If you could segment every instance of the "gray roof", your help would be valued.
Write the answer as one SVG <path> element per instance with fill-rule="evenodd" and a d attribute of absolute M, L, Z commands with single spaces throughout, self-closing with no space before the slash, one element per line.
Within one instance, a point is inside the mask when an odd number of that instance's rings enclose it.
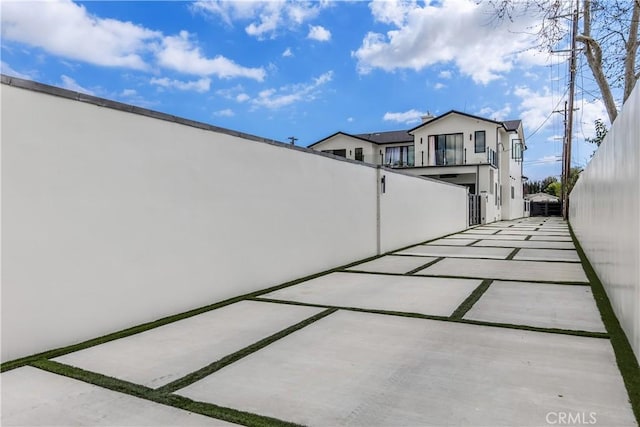
<path fill-rule="evenodd" d="M 508 131 L 517 131 L 521 124 L 521 120 L 508 120 L 503 122 L 504 128 Z"/>
<path fill-rule="evenodd" d="M 404 142 L 413 142 L 413 136 L 408 133 L 407 130 L 399 130 L 395 131 L 390 131 L 359 134 L 354 135 L 354 136 L 379 144 L 403 143 Z"/>
<path fill-rule="evenodd" d="M 559 202 L 559 198 L 556 196 L 547 193 L 541 192 L 537 193 L 536 193 L 525 195 L 524 198 L 532 202 Z"/>

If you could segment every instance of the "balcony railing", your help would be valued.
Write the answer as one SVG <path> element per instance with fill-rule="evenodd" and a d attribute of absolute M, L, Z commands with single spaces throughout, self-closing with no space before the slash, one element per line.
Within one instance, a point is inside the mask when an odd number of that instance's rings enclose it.
<path fill-rule="evenodd" d="M 490 148 L 488 148 L 487 151 L 487 162 L 491 165 L 497 168 L 498 168 L 498 161 L 499 161 L 498 157 L 498 153 Z"/>

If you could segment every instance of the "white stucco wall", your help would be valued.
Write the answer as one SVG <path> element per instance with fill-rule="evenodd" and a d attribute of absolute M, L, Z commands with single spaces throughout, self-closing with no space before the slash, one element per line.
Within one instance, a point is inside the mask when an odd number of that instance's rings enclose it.
<path fill-rule="evenodd" d="M 431 135 L 463 133 L 463 145 L 466 150 L 466 164 L 487 163 L 487 152 L 490 147 L 495 152 L 497 148 L 496 137 L 500 143 L 500 135 L 496 136 L 496 128 L 500 125 L 454 113 L 450 115 L 419 128 L 412 132 L 415 138 L 416 148 L 415 152 L 416 166 L 424 166 L 419 162 L 422 157 L 421 151 L 424 151 L 424 157 L 425 165 L 427 165 L 428 153 L 428 137 Z M 485 139 L 486 147 L 485 152 L 475 153 L 475 131 L 485 131 Z M 419 143 L 422 137 L 422 144 Z"/>
<path fill-rule="evenodd" d="M 2 120 L 2 361 L 70 344 L 321 271 L 376 254 L 378 245 L 377 204 L 378 171 L 373 167 L 337 160 L 302 150 L 252 140 L 2 84 L 1 88 Z M 386 248 L 410 243 L 412 228 L 415 242 L 463 228 L 466 223 L 451 226 L 457 219 L 458 188 L 385 172 L 394 191 L 381 200 L 385 224 L 380 234 Z M 411 191 L 424 196 L 418 203 L 406 200 Z M 441 188 L 452 191 L 445 201 Z"/>
<path fill-rule="evenodd" d="M 603 142 L 578 180 L 570 195 L 570 222 L 581 245 L 603 284 L 616 314 L 639 361 L 640 355 L 640 147 L 638 143 L 640 136 L 640 86 L 636 85 L 632 94 L 627 100 Z"/>
<path fill-rule="evenodd" d="M 511 134 L 501 131 L 502 136 L 501 138 L 504 142 L 504 148 L 499 147 L 505 151 L 500 151 L 500 164 L 501 182 L 503 186 L 502 197 L 502 210 L 501 208 L 502 219 L 514 219 L 524 217 L 524 201 L 522 177 L 522 163 L 513 159 L 512 142 L 515 139 L 522 139 L 520 135 L 512 133 Z M 514 198 L 511 198 L 511 189 L 512 185 L 514 189 Z"/>
<path fill-rule="evenodd" d="M 384 154 L 384 148 L 379 148 L 376 144 L 373 144 L 363 140 L 342 134 L 337 134 L 313 146 L 312 149 L 319 151 L 345 149 L 346 151 L 346 158 L 353 160 L 355 160 L 355 148 L 363 148 L 364 161 L 365 163 L 374 164 L 381 164 L 382 157 L 379 153 L 379 150 L 382 149 Z"/>
<path fill-rule="evenodd" d="M 380 195 L 381 251 L 386 252 L 401 247 L 416 243 L 416 237 L 421 236 L 420 242 L 462 230 L 466 228 L 468 223 L 467 210 L 467 188 L 418 177 L 391 173 L 383 168 L 380 172 L 385 178 L 385 192 Z"/>

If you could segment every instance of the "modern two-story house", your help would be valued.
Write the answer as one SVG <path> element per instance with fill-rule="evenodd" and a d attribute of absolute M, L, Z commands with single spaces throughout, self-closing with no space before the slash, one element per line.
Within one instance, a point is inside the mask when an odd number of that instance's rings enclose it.
<path fill-rule="evenodd" d="M 470 194 L 478 195 L 482 204 L 482 222 L 490 222 L 505 219 L 512 219 L 525 216 L 523 193 L 523 153 L 526 148 L 523 129 L 521 120 L 497 121 L 452 110 L 437 117 L 429 115 L 423 117 L 421 124 L 411 129 L 363 134 L 350 134 L 340 131 L 309 146 L 313 149 L 352 159 L 393 168 L 402 168 L 411 174 L 438 179 L 467 187 Z"/>

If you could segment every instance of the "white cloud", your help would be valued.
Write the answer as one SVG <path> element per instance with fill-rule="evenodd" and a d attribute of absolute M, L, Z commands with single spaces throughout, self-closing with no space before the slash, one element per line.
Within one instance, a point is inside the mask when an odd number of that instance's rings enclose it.
<path fill-rule="evenodd" d="M 201 93 L 209 91 L 210 87 L 211 80 L 208 78 L 202 78 L 198 80 L 192 81 L 182 81 L 173 79 L 165 78 L 152 78 L 149 82 L 153 85 L 186 91 L 195 91 Z"/>
<path fill-rule="evenodd" d="M 385 34 L 373 32 L 367 33 L 358 49 L 351 54 L 357 59 L 359 72 L 365 74 L 376 68 L 388 71 L 403 69 L 421 70 L 429 66 L 440 63 L 454 63 L 462 74 L 469 76 L 477 83 L 486 84 L 501 77 L 502 74 L 511 70 L 518 59 L 518 53 L 530 48 L 534 41 L 533 30 L 523 31 L 536 24 L 537 20 L 524 14 L 515 14 L 513 23 L 507 21 L 491 21 L 490 2 L 477 2 L 470 0 L 442 0 L 442 2 L 419 5 L 413 2 L 403 2 L 398 6 L 375 2 L 371 4 L 372 13 L 378 21 L 392 24 L 396 27 Z M 510 31 L 510 26 L 520 31 Z"/>
<path fill-rule="evenodd" d="M 262 39 L 267 37 L 274 38 L 282 31 L 296 28 L 305 22 L 317 17 L 320 11 L 331 4 L 327 1 L 314 2 L 310 1 L 280 0 L 258 1 L 241 1 L 208 0 L 195 2 L 191 8 L 208 16 L 219 17 L 228 25 L 232 25 L 237 21 L 244 22 L 251 21 L 244 29 L 250 35 Z"/>
<path fill-rule="evenodd" d="M 309 32 L 307 38 L 318 41 L 329 41 L 331 38 L 331 32 L 323 27 L 321 26 L 317 26 L 309 25 Z"/>
<path fill-rule="evenodd" d="M 249 100 L 250 98 L 251 97 L 247 94 L 245 93 L 241 93 L 237 95 L 235 99 L 239 102 L 245 102 Z"/>
<path fill-rule="evenodd" d="M 478 111 L 477 115 L 481 117 L 490 118 L 488 119 L 499 121 L 507 120 L 512 111 L 511 106 L 508 102 L 502 109 L 497 110 L 490 107 L 485 107 Z"/>
<path fill-rule="evenodd" d="M 406 18 L 409 12 L 416 7 L 417 2 L 414 0 L 401 0 L 397 1 L 379 0 L 374 0 L 369 5 L 373 16 L 376 21 L 388 24 L 394 24 L 399 27 L 403 26 L 406 22 Z"/>
<path fill-rule="evenodd" d="M 2 1 L 2 38 L 39 47 L 53 54 L 102 66 L 118 66 L 145 70 L 148 66 L 141 55 L 148 50 L 148 42 L 156 40 L 160 37 L 160 33 L 129 22 L 100 18 L 90 15 L 82 5 L 78 5 L 69 0 L 58 0 L 37 3 L 16 1 Z"/>
<path fill-rule="evenodd" d="M 224 109 L 214 112 L 215 117 L 216 116 L 223 117 L 232 117 L 236 114 L 230 109 Z"/>
<path fill-rule="evenodd" d="M 5 75 L 12 76 L 24 79 L 33 79 L 30 75 L 23 73 L 17 71 L 10 66 L 10 65 L 3 61 L 0 61 L 0 72 Z"/>
<path fill-rule="evenodd" d="M 420 122 L 422 116 L 426 115 L 428 113 L 418 111 L 414 109 L 403 112 L 386 112 L 384 116 L 383 115 L 383 120 L 387 121 L 391 121 L 408 124 Z"/>
<path fill-rule="evenodd" d="M 252 104 L 256 107 L 263 107 L 271 109 L 275 109 L 290 105 L 297 102 L 306 101 L 311 101 L 317 98 L 319 94 L 320 87 L 331 81 L 333 76 L 333 72 L 329 71 L 313 79 L 311 83 L 301 84 L 287 85 L 277 89 L 272 88 L 261 91 L 256 98 L 252 99 Z"/>
<path fill-rule="evenodd" d="M 287 49 L 282 53 L 282 57 L 290 57 L 294 56 L 293 51 L 292 53 L 291 48 L 287 47 Z"/>
<path fill-rule="evenodd" d="M 77 92 L 85 93 L 91 95 L 96 95 L 93 91 L 85 88 L 79 84 L 72 78 L 63 74 L 61 77 L 61 87 Z"/>
<path fill-rule="evenodd" d="M 443 70 L 445 71 L 441 71 L 438 75 L 438 77 L 444 79 L 448 79 L 452 78 L 452 72 L 448 70 Z"/>
<path fill-rule="evenodd" d="M 435 84 L 434 87 L 435 90 L 439 90 L 446 87 L 446 85 L 440 82 L 439 82 Z"/>
<path fill-rule="evenodd" d="M 558 162 L 562 161 L 561 160 L 561 156 L 552 155 L 548 155 L 540 158 L 536 160 L 536 163 L 543 164 L 550 164 Z"/>
<path fill-rule="evenodd" d="M 132 97 L 137 96 L 137 91 L 133 89 L 123 89 L 121 93 L 120 92 L 120 97 Z"/>
<path fill-rule="evenodd" d="M 190 39 L 190 34 L 186 31 L 181 31 L 179 35 L 164 37 L 161 48 L 156 52 L 159 63 L 163 66 L 184 73 L 203 76 L 212 75 L 222 78 L 244 77 L 259 81 L 263 81 L 265 76 L 265 72 L 263 68 L 249 68 L 240 66 L 231 60 L 220 55 L 213 58 L 208 58 L 203 55 L 199 47 L 193 44 Z"/>
<path fill-rule="evenodd" d="M 609 120 L 604 103 L 599 99 L 588 101 L 581 99 L 577 99 L 575 105 L 575 107 L 580 109 L 575 114 L 575 118 L 576 126 L 580 126 L 576 132 L 578 134 L 583 135 L 588 138 L 592 138 L 595 137 L 595 124 L 596 119 L 601 119 L 609 128 Z"/>
<path fill-rule="evenodd" d="M 352 117 L 348 117 L 347 120 L 347 122 L 351 123 L 354 122 L 355 119 Z"/>
<path fill-rule="evenodd" d="M 553 124 L 553 120 L 549 117 L 556 106 L 557 102 L 553 95 L 547 87 L 541 89 L 541 92 L 537 92 L 525 86 L 519 86 L 514 89 L 514 95 L 522 100 L 519 106 L 520 114 L 525 129 L 533 130 L 538 129 L 545 129 Z"/>
<path fill-rule="evenodd" d="M 166 36 L 160 31 L 155 31 L 133 23 L 93 16 L 84 7 L 68 0 L 37 1 L 37 12 L 34 8 L 35 3 L 24 1 L 2 1 L 1 27 L 3 39 L 38 47 L 49 53 L 65 58 L 82 61 L 101 66 L 115 66 L 143 70 L 149 70 L 156 60 L 160 66 L 185 73 L 203 76 L 215 75 L 221 78 L 243 77 L 261 81 L 265 78 L 265 72 L 263 68 L 244 67 L 227 58 L 219 55 L 208 59 L 191 40 L 188 32 L 182 30 L 178 35 Z"/>

